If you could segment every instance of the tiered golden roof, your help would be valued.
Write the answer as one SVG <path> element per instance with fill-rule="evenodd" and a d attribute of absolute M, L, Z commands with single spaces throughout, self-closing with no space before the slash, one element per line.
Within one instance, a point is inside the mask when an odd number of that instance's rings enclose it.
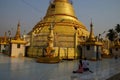
<path fill-rule="evenodd" d="M 90 28 L 90 32 L 89 37 L 86 41 L 86 42 L 81 43 L 84 45 L 97 45 L 102 46 L 103 45 L 102 42 L 97 41 L 97 40 L 94 35 L 93 26 L 93 24 L 91 20 Z"/>
<path fill-rule="evenodd" d="M 11 40 L 11 43 L 20 44 L 26 44 L 26 40 L 25 42 L 21 37 L 20 32 L 20 22 L 18 22 L 16 34 L 14 38 L 14 39 Z"/>
<path fill-rule="evenodd" d="M 93 41 L 94 43 L 95 39 L 95 38 L 93 30 L 93 25 L 91 21 L 90 28 L 90 34 L 88 40 L 89 41 Z"/>

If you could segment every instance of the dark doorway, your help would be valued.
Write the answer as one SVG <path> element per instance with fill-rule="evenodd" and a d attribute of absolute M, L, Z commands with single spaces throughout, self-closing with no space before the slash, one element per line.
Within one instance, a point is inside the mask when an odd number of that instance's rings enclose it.
<path fill-rule="evenodd" d="M 99 46 L 95 46 L 97 47 L 97 49 L 96 52 L 97 50 L 96 55 L 96 59 L 99 60 Z"/>
<path fill-rule="evenodd" d="M 9 44 L 9 51 L 8 55 L 11 56 L 12 46 L 12 44 Z"/>
<path fill-rule="evenodd" d="M 25 49 L 25 57 L 28 57 L 27 51 L 28 53 L 29 46 L 26 46 Z"/>
<path fill-rule="evenodd" d="M 77 46 L 79 57 L 79 59 L 82 59 L 82 54 L 83 56 L 82 49 L 81 45 L 79 45 Z"/>

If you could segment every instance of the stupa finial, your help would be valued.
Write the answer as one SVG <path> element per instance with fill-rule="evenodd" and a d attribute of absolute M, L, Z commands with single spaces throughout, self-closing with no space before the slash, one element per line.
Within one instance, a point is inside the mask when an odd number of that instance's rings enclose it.
<path fill-rule="evenodd" d="M 93 25 L 92 20 L 91 18 L 90 29 L 89 41 L 95 41 L 95 39 L 93 29 Z"/>
<path fill-rule="evenodd" d="M 7 42 L 7 33 L 5 31 L 4 38 L 3 42 Z"/>
<path fill-rule="evenodd" d="M 54 0 L 54 2 L 58 2 L 59 1 L 64 2 L 68 2 L 70 0 Z"/>
<path fill-rule="evenodd" d="M 15 40 L 21 39 L 20 32 L 20 21 L 18 21 L 17 29 L 15 37 Z"/>

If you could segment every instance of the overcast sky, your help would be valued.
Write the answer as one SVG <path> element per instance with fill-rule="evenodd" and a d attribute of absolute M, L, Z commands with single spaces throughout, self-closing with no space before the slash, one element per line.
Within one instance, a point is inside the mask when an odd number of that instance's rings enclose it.
<path fill-rule="evenodd" d="M 14 35 L 16 30 L 18 21 L 20 21 L 21 25 L 21 35 L 25 30 L 27 34 L 34 26 L 37 22 L 39 22 L 42 17 L 46 14 L 46 11 L 49 5 L 49 1 L 51 0 L 0 0 L 0 36 L 3 36 L 4 34 L 4 32 L 8 32 L 8 30 L 11 30 L 13 35 Z M 103 32 L 111 28 L 115 28 L 113 27 L 117 25 L 115 24 L 120 24 L 120 0 L 72 0 L 73 2 L 73 6 L 75 10 L 76 15 L 78 18 L 87 28 L 89 31 L 89 25 L 91 21 L 91 17 L 93 22 L 95 35 L 99 35 L 98 34 Z"/>

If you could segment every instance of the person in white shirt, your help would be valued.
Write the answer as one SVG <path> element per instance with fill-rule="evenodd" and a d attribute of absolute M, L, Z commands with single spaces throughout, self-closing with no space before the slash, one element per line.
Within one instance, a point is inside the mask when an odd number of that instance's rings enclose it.
<path fill-rule="evenodd" d="M 90 69 L 89 71 L 89 66 L 88 68 L 89 63 L 85 57 L 83 61 L 82 60 L 83 69 L 84 71 L 88 71 L 92 73 L 93 73 Z"/>
<path fill-rule="evenodd" d="M 74 73 L 83 73 L 82 61 L 83 60 L 79 60 L 79 66 L 77 70 L 75 71 L 72 72 Z"/>

